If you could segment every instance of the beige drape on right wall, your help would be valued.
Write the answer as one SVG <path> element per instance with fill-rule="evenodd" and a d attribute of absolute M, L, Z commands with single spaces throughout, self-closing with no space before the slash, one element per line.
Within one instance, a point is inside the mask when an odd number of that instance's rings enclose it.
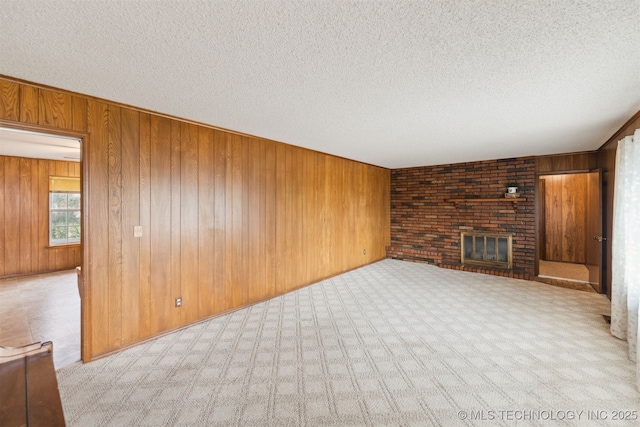
<path fill-rule="evenodd" d="M 636 362 L 636 371 L 637 385 L 640 390 L 640 358 L 638 352 L 638 322 L 640 295 L 640 129 L 637 129 L 633 136 L 626 137 L 618 143 L 616 156 L 612 245 L 612 268 L 611 333 L 618 338 L 627 340 L 629 345 L 629 358 Z"/>

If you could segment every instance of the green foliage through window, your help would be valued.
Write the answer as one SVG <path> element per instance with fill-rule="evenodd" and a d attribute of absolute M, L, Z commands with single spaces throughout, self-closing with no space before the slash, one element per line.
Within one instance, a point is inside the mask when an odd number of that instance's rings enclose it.
<path fill-rule="evenodd" d="M 80 225 L 80 193 L 72 192 L 50 192 L 50 246 L 65 244 L 79 243 L 81 234 Z"/>

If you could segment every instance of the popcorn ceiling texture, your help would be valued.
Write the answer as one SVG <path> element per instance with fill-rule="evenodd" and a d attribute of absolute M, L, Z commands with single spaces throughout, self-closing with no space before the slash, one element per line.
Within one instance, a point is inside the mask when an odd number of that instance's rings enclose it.
<path fill-rule="evenodd" d="M 2 0 L 0 10 L 0 74 L 45 84 L 391 168 L 591 150 L 597 148 L 640 108 L 640 0 L 612 1 L 499 0 L 362 2 L 358 1 L 154 1 L 128 0 L 124 2 L 28 0 Z"/>

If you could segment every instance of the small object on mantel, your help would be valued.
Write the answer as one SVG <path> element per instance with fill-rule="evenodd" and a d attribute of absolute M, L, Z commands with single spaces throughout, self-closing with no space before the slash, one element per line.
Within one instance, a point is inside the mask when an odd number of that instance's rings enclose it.
<path fill-rule="evenodd" d="M 519 198 L 521 194 L 521 193 L 518 192 L 514 193 L 507 193 L 509 192 L 505 193 L 505 198 Z"/>

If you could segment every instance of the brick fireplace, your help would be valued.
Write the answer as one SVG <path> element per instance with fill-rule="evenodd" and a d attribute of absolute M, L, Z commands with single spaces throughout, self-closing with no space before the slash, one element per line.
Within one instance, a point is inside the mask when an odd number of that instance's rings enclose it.
<path fill-rule="evenodd" d="M 535 158 L 529 157 L 391 170 L 391 243 L 387 250 L 387 257 L 437 265 L 441 267 L 528 279 L 534 278 L 535 248 L 535 196 Z M 512 256 L 511 269 L 506 265 L 462 264 L 461 233 L 500 235 L 510 235 L 512 240 Z M 509 181 L 518 183 L 522 198 L 516 203 L 503 200 L 506 185 Z"/>

